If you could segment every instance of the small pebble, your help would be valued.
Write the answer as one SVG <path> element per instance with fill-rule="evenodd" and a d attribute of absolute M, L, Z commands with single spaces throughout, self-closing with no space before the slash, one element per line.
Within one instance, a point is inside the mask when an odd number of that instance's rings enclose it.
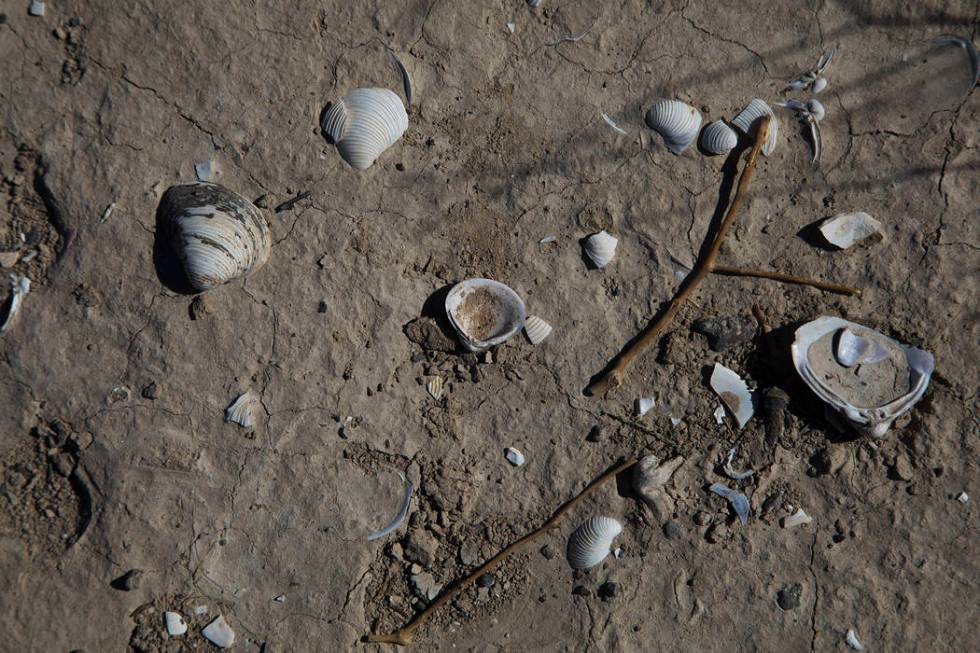
<path fill-rule="evenodd" d="M 749 342 L 755 336 L 757 329 L 757 322 L 750 316 L 732 316 L 719 318 L 699 320 L 693 324 L 692 330 L 707 337 L 709 346 L 713 351 L 723 352 L 734 346 Z"/>
<path fill-rule="evenodd" d="M 525 462 L 525 458 L 523 454 L 515 448 L 508 447 L 510 448 L 505 449 L 505 455 L 507 460 L 514 466 L 522 466 Z"/>
<path fill-rule="evenodd" d="M 912 480 L 914 473 L 911 462 L 907 454 L 901 453 L 896 458 L 894 465 L 894 471 L 896 476 L 903 481 L 908 481 Z"/>
<path fill-rule="evenodd" d="M 701 526 L 705 526 L 711 522 L 711 515 L 704 511 L 700 511 L 694 515 L 694 521 L 697 525 Z"/>
<path fill-rule="evenodd" d="M 553 559 L 555 557 L 555 553 L 553 549 L 552 549 L 550 545 L 545 545 L 539 550 L 542 556 L 549 560 Z"/>
<path fill-rule="evenodd" d="M 798 583 L 793 583 L 782 587 L 777 593 L 777 603 L 780 608 L 785 611 L 796 609 L 800 606 L 800 599 L 802 591 L 802 585 Z"/>
<path fill-rule="evenodd" d="M 597 593 L 600 598 L 607 599 L 615 598 L 620 592 L 620 587 L 618 583 L 610 581 L 602 584 L 599 588 Z"/>
<path fill-rule="evenodd" d="M 965 492 L 961 492 L 957 497 L 957 499 L 960 503 L 965 504 L 969 502 L 969 497 L 967 493 Z"/>
<path fill-rule="evenodd" d="M 320 300 L 318 304 L 318 313 L 323 314 L 327 313 L 328 307 L 328 303 L 324 300 Z"/>
<path fill-rule="evenodd" d="M 666 538 L 671 540 L 680 538 L 682 534 L 681 526 L 676 521 L 669 521 L 663 525 L 663 532 Z"/>
<path fill-rule="evenodd" d="M 573 588 L 572 593 L 574 595 L 587 597 L 591 596 L 591 592 L 586 586 L 582 585 L 577 585 Z"/>
<path fill-rule="evenodd" d="M 586 437 L 586 441 L 593 442 L 600 442 L 603 438 L 603 428 L 599 425 L 594 425 Z"/>
<path fill-rule="evenodd" d="M 479 587 L 483 587 L 488 588 L 493 586 L 495 582 L 494 576 L 490 573 L 485 573 L 477 578 L 476 582 Z"/>
<path fill-rule="evenodd" d="M 143 388 L 141 393 L 144 398 L 151 400 L 155 400 L 159 398 L 161 393 L 159 386 L 155 382 L 151 382 Z"/>

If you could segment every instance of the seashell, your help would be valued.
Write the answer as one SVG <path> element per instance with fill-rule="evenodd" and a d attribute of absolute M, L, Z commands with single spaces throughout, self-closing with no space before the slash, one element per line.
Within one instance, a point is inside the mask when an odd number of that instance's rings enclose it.
<path fill-rule="evenodd" d="M 618 242 L 619 241 L 604 230 L 589 237 L 584 244 L 585 253 L 597 268 L 604 268 L 613 259 Z"/>
<path fill-rule="evenodd" d="M 532 345 L 536 345 L 540 343 L 549 336 L 553 329 L 551 325 L 544 320 L 536 316 L 527 316 L 524 326 L 525 334 Z"/>
<path fill-rule="evenodd" d="M 748 499 L 745 495 L 737 491 L 733 490 L 721 483 L 713 483 L 709 488 L 710 491 L 727 499 L 735 511 L 742 525 L 747 525 L 750 507 Z"/>
<path fill-rule="evenodd" d="M 822 77 L 817 79 L 813 82 L 812 89 L 813 94 L 819 94 L 827 87 L 828 83 L 827 79 Z"/>
<path fill-rule="evenodd" d="M 778 121 L 776 115 L 768 105 L 762 99 L 753 99 L 746 108 L 742 111 L 732 120 L 732 124 L 747 135 L 750 135 L 752 126 L 761 118 L 766 115 L 771 116 L 769 135 L 767 141 L 763 146 L 762 151 L 764 155 L 769 156 L 774 150 L 776 146 L 778 137 Z"/>
<path fill-rule="evenodd" d="M 726 154 L 732 150 L 738 143 L 738 135 L 729 125 L 722 121 L 718 120 L 711 123 L 702 131 L 700 140 L 701 149 L 710 154 L 715 155 Z"/>
<path fill-rule="evenodd" d="M 733 371 L 722 365 L 715 363 L 710 382 L 711 386 L 723 403 L 735 417 L 740 429 L 747 423 L 754 413 L 755 407 L 753 397 L 744 380 Z"/>
<path fill-rule="evenodd" d="M 489 279 L 475 278 L 459 282 L 450 290 L 445 301 L 446 312 L 464 347 L 471 352 L 480 351 L 501 344 L 524 327 L 526 316 L 526 309 L 523 301 L 518 294 L 506 285 Z"/>
<path fill-rule="evenodd" d="M 11 289 L 11 293 L 6 303 L 2 313 L 2 319 L 0 319 L 0 335 L 3 335 L 12 325 L 16 316 L 22 305 L 24 299 L 30 290 L 31 283 L 29 277 L 13 274 L 9 277 Z"/>
<path fill-rule="evenodd" d="M 685 460 L 681 457 L 676 457 L 660 465 L 656 455 L 648 455 L 641 458 L 634 467 L 632 478 L 632 488 L 653 513 L 658 522 L 667 519 L 673 513 L 675 505 L 673 499 L 664 488 L 674 473 Z"/>
<path fill-rule="evenodd" d="M 567 559 L 573 569 L 588 569 L 600 563 L 610 552 L 612 541 L 622 532 L 622 526 L 616 519 L 600 516 L 589 519 L 575 530 L 569 538 L 567 546 Z"/>
<path fill-rule="evenodd" d="M 235 633 L 221 614 L 218 617 L 205 627 L 202 631 L 203 636 L 219 648 L 227 648 L 233 645 L 235 638 Z"/>
<path fill-rule="evenodd" d="M 727 455 L 723 463 L 722 468 L 726 475 L 735 480 L 743 480 L 753 475 L 754 470 L 740 471 L 735 470 L 732 464 L 737 451 L 737 447 L 733 447 Z"/>
<path fill-rule="evenodd" d="M 329 107 L 323 117 L 321 124 L 322 133 L 333 141 L 343 159 L 355 169 L 364 170 L 371 166 L 382 153 L 397 141 L 408 128 L 408 117 L 404 106 L 398 95 L 388 89 L 372 88 L 360 88 L 352 91 Z"/>
<path fill-rule="evenodd" d="M 163 195 L 158 212 L 190 283 L 195 290 L 203 291 L 254 272 L 266 262 L 271 250 L 271 238 L 269 228 L 259 209 L 242 196 L 217 184 L 201 182 L 171 186 Z"/>
<path fill-rule="evenodd" d="M 961 504 L 965 504 L 969 502 L 969 495 L 965 492 L 961 492 L 956 498 Z"/>
<path fill-rule="evenodd" d="M 30 16 L 40 17 L 45 15 L 45 2 L 38 0 L 32 0 L 31 4 L 29 5 L 28 12 Z"/>
<path fill-rule="evenodd" d="M 509 463 L 515 466 L 522 466 L 525 462 L 524 454 L 515 448 L 509 447 L 505 449 L 505 456 Z"/>
<path fill-rule="evenodd" d="M 876 341 L 858 335 L 850 329 L 844 328 L 838 332 L 835 356 L 838 362 L 845 367 L 849 368 L 861 363 L 872 364 L 888 358 L 888 352 L 886 348 Z"/>
<path fill-rule="evenodd" d="M 164 614 L 166 628 L 169 635 L 172 636 L 179 636 L 187 632 L 188 627 L 182 616 L 176 612 L 166 611 Z"/>
<path fill-rule="evenodd" d="M 444 395 L 444 378 L 436 376 L 429 381 L 426 387 L 429 394 L 434 400 L 439 401 Z"/>
<path fill-rule="evenodd" d="M 876 234 L 882 235 L 881 224 L 867 213 L 860 212 L 840 214 L 840 215 L 827 219 L 820 225 L 819 230 L 827 242 L 841 249 L 846 249 L 859 242 Z"/>
<path fill-rule="evenodd" d="M 683 102 L 675 100 L 661 100 L 653 104 L 646 114 L 645 120 L 649 128 L 659 133 L 663 138 L 666 146 L 673 154 L 679 154 L 696 139 L 703 119 L 697 109 Z"/>
<path fill-rule="evenodd" d="M 368 536 L 368 541 L 373 541 L 382 538 L 397 529 L 406 516 L 409 508 L 414 488 L 413 484 L 400 471 L 398 472 L 405 484 L 405 490 L 399 510 L 391 521 L 382 529 Z M 275 600 L 282 602 L 278 596 Z"/>
<path fill-rule="evenodd" d="M 553 235 L 549 235 L 542 238 L 539 242 L 539 244 L 546 244 L 553 243 L 558 239 Z"/>
<path fill-rule="evenodd" d="M 410 73 L 398 57 L 393 53 L 391 53 L 391 57 L 395 62 L 399 70 L 402 77 L 403 89 L 405 96 L 406 104 L 410 107 L 413 101 L 413 85 Z"/>
<path fill-rule="evenodd" d="M 507 28 L 511 34 L 515 33 L 516 28 L 516 24 L 512 22 L 507 22 L 506 25 Z"/>
<path fill-rule="evenodd" d="M 606 123 L 614 130 L 621 134 L 625 135 L 628 133 L 618 126 L 614 120 L 605 113 L 604 112 L 600 115 Z"/>
<path fill-rule="evenodd" d="M 813 117 L 818 122 L 823 120 L 825 116 L 825 109 L 822 103 L 818 100 L 814 98 L 810 98 L 805 104 L 806 109 Z"/>
<path fill-rule="evenodd" d="M 794 366 L 802 379 L 819 398 L 835 409 L 860 433 L 880 437 L 885 434 L 893 421 L 910 410 L 924 396 L 936 362 L 930 353 L 901 343 L 861 325 L 838 318 L 823 316 L 797 329 L 791 351 Z M 834 338 L 845 327 L 863 338 L 871 340 L 887 352 L 887 358 L 877 354 L 878 363 L 850 370 L 839 362 L 835 353 Z M 895 396 L 896 383 L 904 388 Z"/>
<path fill-rule="evenodd" d="M 250 389 L 244 393 L 238 396 L 234 402 L 226 409 L 224 420 L 227 422 L 234 422 L 245 428 L 250 428 L 253 424 L 253 412 L 258 403 L 258 398 Z"/>
<path fill-rule="evenodd" d="M 715 410 L 713 414 L 716 420 L 716 423 L 720 425 L 724 424 L 725 410 L 724 406 L 718 405 Z"/>
<path fill-rule="evenodd" d="M 213 160 L 209 160 L 205 162 L 195 163 L 195 174 L 198 180 L 204 182 L 211 182 L 216 178 L 219 172 L 219 165 L 217 161 Z"/>
<path fill-rule="evenodd" d="M 792 515 L 783 518 L 783 528 L 787 529 L 811 523 L 814 520 L 810 516 L 806 514 L 804 510 L 800 508 Z"/>
<path fill-rule="evenodd" d="M 112 214 L 116 207 L 116 202 L 112 202 L 105 208 L 101 215 L 99 220 L 99 224 L 103 224 L 107 222 L 110 218 Z"/>
<path fill-rule="evenodd" d="M 957 36 L 956 35 L 941 35 L 933 39 L 932 43 L 936 45 L 953 45 L 961 48 L 965 50 L 970 61 L 973 84 L 969 87 L 972 89 L 980 80 L 980 55 L 971 40 Z"/>
<path fill-rule="evenodd" d="M 865 647 L 861 644 L 857 637 L 856 632 L 852 629 L 848 629 L 846 633 L 845 639 L 848 646 L 852 649 L 856 651 L 865 651 Z"/>
<path fill-rule="evenodd" d="M 636 415 L 642 417 L 654 407 L 655 401 L 653 397 L 636 398 L 634 407 Z"/>

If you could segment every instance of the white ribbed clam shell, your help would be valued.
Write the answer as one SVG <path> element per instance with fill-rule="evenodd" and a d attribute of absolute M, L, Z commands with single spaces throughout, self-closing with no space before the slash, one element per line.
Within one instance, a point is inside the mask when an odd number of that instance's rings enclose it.
<path fill-rule="evenodd" d="M 646 122 L 649 128 L 657 132 L 662 136 L 667 147 L 673 154 L 679 154 L 696 139 L 701 126 L 702 118 L 698 110 L 685 103 L 674 100 L 660 100 L 649 109 L 646 115 Z"/>
<path fill-rule="evenodd" d="M 616 519 L 600 516 L 591 518 L 574 531 L 568 540 L 567 549 L 567 558 L 573 569 L 588 569 L 598 564 L 609 554 L 613 540 L 622 532 L 622 526 Z"/>
<path fill-rule="evenodd" d="M 236 423 L 245 428 L 251 428 L 254 420 L 254 411 L 258 404 L 258 398 L 250 389 L 244 393 L 238 396 L 234 402 L 225 410 L 225 421 Z"/>
<path fill-rule="evenodd" d="M 187 632 L 188 627 L 182 616 L 178 613 L 167 611 L 164 614 L 166 630 L 170 636 L 179 636 Z"/>
<path fill-rule="evenodd" d="M 711 123 L 702 131 L 700 141 L 701 147 L 706 153 L 717 155 L 722 154 L 726 154 L 734 148 L 738 142 L 738 135 L 731 127 L 720 120 Z"/>
<path fill-rule="evenodd" d="M 750 135 L 752 126 L 761 118 L 766 115 L 771 116 L 769 135 L 767 141 L 762 148 L 763 155 L 769 156 L 774 150 L 776 146 L 778 137 L 778 122 L 775 114 L 766 102 L 760 99 L 753 99 L 746 108 L 742 111 L 732 120 L 732 124 L 744 133 Z"/>
<path fill-rule="evenodd" d="M 877 233 L 881 233 L 881 224 L 867 213 L 861 212 L 855 212 L 835 216 L 823 222 L 819 228 L 820 232 L 829 243 L 842 249 L 846 249 L 859 242 Z"/>
<path fill-rule="evenodd" d="M 459 282 L 449 292 L 445 301 L 446 313 L 462 344 L 468 351 L 479 351 L 501 344 L 523 328 L 526 318 L 526 309 L 523 301 L 517 293 L 506 285 L 490 279 L 474 278 Z M 475 312 L 466 300 L 477 292 L 484 293 L 490 298 L 489 315 L 484 312 Z M 490 322 L 485 322 L 488 317 L 492 318 Z"/>
<path fill-rule="evenodd" d="M 549 336 L 553 328 L 548 322 L 536 316 L 527 316 L 524 327 L 526 335 L 532 345 L 537 345 Z"/>
<path fill-rule="evenodd" d="M 589 237 L 584 244 L 585 253 L 597 268 L 604 268 L 613 259 L 618 242 L 619 241 L 604 230 Z"/>
<path fill-rule="evenodd" d="M 259 209 L 242 196 L 217 184 L 202 182 L 174 185 L 164 193 L 160 203 L 159 214 L 191 286 L 198 291 L 204 291 L 255 271 L 265 263 L 271 251 L 271 238 L 268 226 Z"/>
<path fill-rule="evenodd" d="M 322 132 L 333 140 L 343 158 L 354 168 L 363 170 L 371 166 L 378 157 L 401 137 L 408 127 L 408 117 L 404 106 L 398 95 L 388 89 L 372 88 L 355 89 L 329 107 L 324 115 L 321 124 Z"/>

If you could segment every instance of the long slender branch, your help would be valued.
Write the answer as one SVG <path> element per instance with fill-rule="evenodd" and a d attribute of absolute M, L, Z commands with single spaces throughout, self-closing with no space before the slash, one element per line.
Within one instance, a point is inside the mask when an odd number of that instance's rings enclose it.
<path fill-rule="evenodd" d="M 579 494 L 559 508 L 542 526 L 509 545 L 484 564 L 454 584 L 423 611 L 398 631 L 388 634 L 375 634 L 366 636 L 365 641 L 375 643 L 389 643 L 406 646 L 412 643 L 415 631 L 436 611 L 450 601 L 482 575 L 495 567 L 513 552 L 522 547 L 533 542 L 553 528 L 557 522 L 583 500 L 596 491 L 601 485 L 636 463 L 636 459 L 632 458 L 613 467 L 596 479 Z"/>
<path fill-rule="evenodd" d="M 745 276 L 769 279 L 782 282 L 810 286 L 821 290 L 843 294 L 851 296 L 861 294 L 861 289 L 825 281 L 772 271 L 757 269 L 717 265 L 712 267 L 711 273 L 733 276 Z"/>
<path fill-rule="evenodd" d="M 707 253 L 697 264 L 658 319 L 648 325 L 641 333 L 619 356 L 612 368 L 596 381 L 586 388 L 585 393 L 590 396 L 601 395 L 622 384 L 625 372 L 635 359 L 653 342 L 672 320 L 686 301 L 697 289 L 711 271 L 721 246 L 732 227 L 738 210 L 741 205 L 753 175 L 761 148 L 767 139 L 770 127 L 770 116 L 765 116 L 760 122 L 748 159 L 738 183 L 736 193 L 725 217 Z"/>

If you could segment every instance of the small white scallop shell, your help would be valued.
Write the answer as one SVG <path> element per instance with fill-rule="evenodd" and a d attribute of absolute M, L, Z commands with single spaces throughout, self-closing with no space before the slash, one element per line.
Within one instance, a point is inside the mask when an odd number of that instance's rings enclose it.
<path fill-rule="evenodd" d="M 622 526 L 617 520 L 607 517 L 600 516 L 591 518 L 574 531 L 568 541 L 566 554 L 571 567 L 575 569 L 588 569 L 598 564 L 609 554 L 613 540 L 622 532 Z"/>
<path fill-rule="evenodd" d="M 164 615 L 165 620 L 165 624 L 167 631 L 170 636 L 179 636 L 187 632 L 188 627 L 182 616 L 176 612 L 166 611 Z"/>
<path fill-rule="evenodd" d="M 755 408 L 753 397 L 746 384 L 735 372 L 722 365 L 715 363 L 710 381 L 710 385 L 725 405 L 734 415 L 740 429 L 747 423 L 754 413 Z"/>
<path fill-rule="evenodd" d="M 519 331 L 524 326 L 526 318 L 526 309 L 523 301 L 517 293 L 506 285 L 490 279 L 475 278 L 462 281 L 456 284 L 447 295 L 445 302 L 446 313 L 465 348 L 471 352 L 480 351 L 501 344 Z"/>
<path fill-rule="evenodd" d="M 271 250 L 271 236 L 268 226 L 259 209 L 242 196 L 217 184 L 202 182 L 174 185 L 163 194 L 158 210 L 158 217 L 171 242 L 192 287 L 198 291 L 203 291 L 256 271 L 267 261 Z"/>
<path fill-rule="evenodd" d="M 648 111 L 645 118 L 648 127 L 657 132 L 663 137 L 665 144 L 672 153 L 679 154 L 696 139 L 702 122 L 702 117 L 699 111 L 688 104 L 675 100 L 660 100 L 652 105 Z"/>
<path fill-rule="evenodd" d="M 762 151 L 765 156 L 769 156 L 774 150 L 776 146 L 778 137 L 778 121 L 775 114 L 769 106 L 762 99 L 753 99 L 746 108 L 742 111 L 732 120 L 732 124 L 747 135 L 751 135 L 751 130 L 754 124 L 761 118 L 766 115 L 771 116 L 769 135 L 767 141 L 762 147 Z"/>
<path fill-rule="evenodd" d="M 221 614 L 218 617 L 205 627 L 202 631 L 203 636 L 219 648 L 228 648 L 234 644 L 235 640 L 235 633 Z"/>
<path fill-rule="evenodd" d="M 603 230 L 589 237 L 584 244 L 585 253 L 597 268 L 603 268 L 610 263 L 614 256 L 618 240 Z"/>
<path fill-rule="evenodd" d="M 253 413 L 255 408 L 258 404 L 258 398 L 250 389 L 244 393 L 238 396 L 234 402 L 226 409 L 224 420 L 227 422 L 234 422 L 245 428 L 250 428 L 253 424 Z"/>
<path fill-rule="evenodd" d="M 721 120 L 710 123 L 701 134 L 700 143 L 702 150 L 709 154 L 715 155 L 726 154 L 732 150 L 738 143 L 738 135 L 731 127 Z"/>
<path fill-rule="evenodd" d="M 527 317 L 524 327 L 525 333 L 528 339 L 532 345 L 536 345 L 540 343 L 549 336 L 553 329 L 551 325 L 541 318 L 532 315 Z"/>
<path fill-rule="evenodd" d="M 813 93 L 818 94 L 822 92 L 827 87 L 828 83 L 827 79 L 822 77 L 815 80 L 812 86 Z"/>
<path fill-rule="evenodd" d="M 828 219 L 820 225 L 819 230 L 827 242 L 841 249 L 846 249 L 859 242 L 876 234 L 882 235 L 882 225 L 867 213 L 861 212 L 855 212 L 839 215 Z"/>
<path fill-rule="evenodd" d="M 387 89 L 373 88 L 360 88 L 352 91 L 332 105 L 324 114 L 321 125 L 322 133 L 327 136 L 335 143 L 342 158 L 354 168 L 362 170 L 369 168 L 383 152 L 397 141 L 408 128 L 408 117 L 403 103 L 397 94 Z"/>
<path fill-rule="evenodd" d="M 29 293 L 31 283 L 29 277 L 12 274 L 10 278 L 11 293 L 3 308 L 2 319 L 0 319 L 0 335 L 3 335 L 12 325 L 25 297 Z"/>

